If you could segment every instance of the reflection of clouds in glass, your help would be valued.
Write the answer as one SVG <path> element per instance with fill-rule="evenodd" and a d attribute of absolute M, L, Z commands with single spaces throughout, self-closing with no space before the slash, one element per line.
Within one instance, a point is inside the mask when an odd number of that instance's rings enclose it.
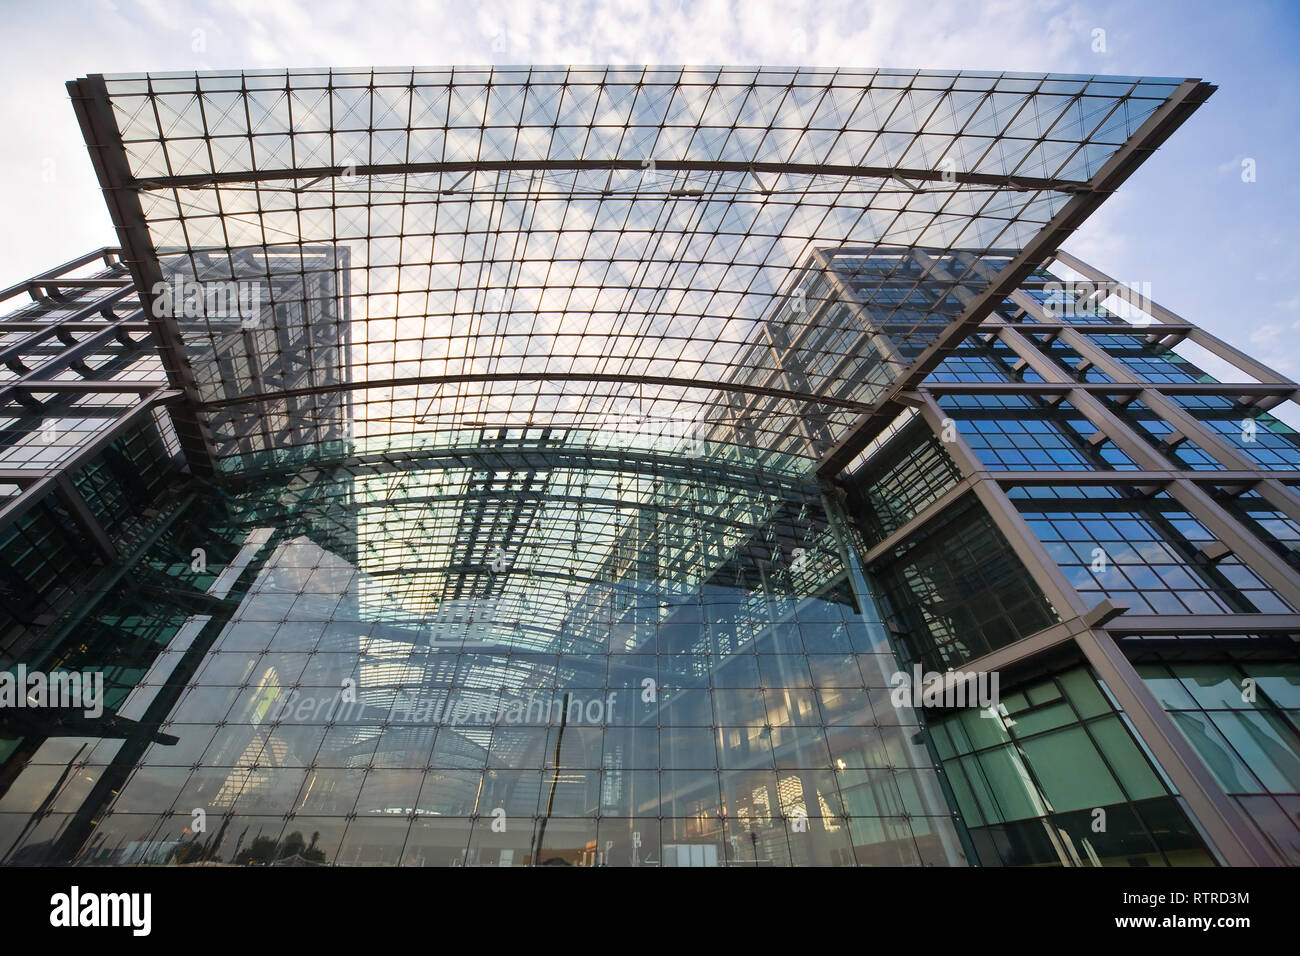
<path fill-rule="evenodd" d="M 1019 249 L 1060 209 L 1070 194 L 1057 186 L 1086 180 L 1172 91 L 1174 82 L 859 70 L 571 69 L 364 72 L 305 71 L 275 78 L 202 75 L 194 78 L 108 79 L 132 170 L 140 177 L 198 176 L 182 191 L 146 187 L 141 198 L 157 246 L 178 249 L 307 245 L 350 249 L 346 376 L 353 383 L 462 374 L 505 377 L 498 381 L 438 382 L 350 393 L 347 412 L 356 435 L 414 442 L 442 427 L 574 426 L 631 402 L 657 404 L 667 416 L 706 421 L 747 367 L 781 294 L 816 250 L 850 244 Z M 785 436 L 810 412 L 821 417 L 822 438 L 797 453 L 815 455 L 853 420 L 851 415 L 791 402 L 756 415 L 769 425 L 753 440 L 796 452 Z M 856 376 L 807 379 L 809 392 L 872 399 L 880 383 L 861 368 Z M 239 393 L 292 387 L 289 374 L 224 369 Z M 623 381 L 520 381 L 525 373 L 617 375 Z M 639 381 L 647 375 L 701 383 L 692 391 Z M 304 396 L 290 413 L 329 412 L 318 396 Z M 794 339 L 813 318 L 782 319 Z M 312 442 L 305 419 L 292 440 Z M 318 440 L 345 440 L 343 428 Z M 877 298 L 884 321 L 893 306 Z M 212 183 L 219 174 L 248 180 Z M 402 402 L 428 405 L 412 414 Z M 239 451 L 261 447 L 250 437 Z"/>

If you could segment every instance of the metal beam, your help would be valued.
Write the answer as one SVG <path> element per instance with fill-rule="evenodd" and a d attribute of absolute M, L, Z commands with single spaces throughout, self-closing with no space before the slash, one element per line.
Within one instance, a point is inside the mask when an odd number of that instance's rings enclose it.
<path fill-rule="evenodd" d="M 108 321 L 113 321 L 116 328 L 129 333 L 140 333 L 150 331 L 150 324 L 142 319 L 136 319 L 93 321 L 61 321 L 17 319 L 0 319 L 0 333 L 13 331 L 36 332 L 54 328 L 69 332 L 95 332 L 103 329 Z"/>
<path fill-rule="evenodd" d="M 1003 327 L 1012 328 L 1025 333 L 1059 332 L 1067 330 L 1090 334 L 1123 334 L 1141 337 L 1150 336 L 1153 330 L 1152 326 L 1140 326 L 1126 322 L 1112 323 L 1104 322 L 1083 324 L 1065 323 L 1053 320 L 1022 322 L 1015 321 L 1002 323 Z M 1189 331 L 1194 327 L 1190 325 L 1170 326 L 1155 327 L 1163 335 L 1181 331 Z M 1019 292 L 1032 286 L 1025 282 L 1010 297 L 1020 305 Z M 1027 296 L 1032 303 L 1037 301 Z"/>
<path fill-rule="evenodd" d="M 747 469 L 741 464 L 718 459 L 692 458 L 661 454 L 648 449 L 587 448 L 563 444 L 545 445 L 520 443 L 498 444 L 496 439 L 487 438 L 480 445 L 459 449 L 416 449 L 409 453 L 380 453 L 331 459 L 313 459 L 311 465 L 324 473 L 337 468 L 353 478 L 429 469 L 489 469 L 497 471 L 541 470 L 579 467 L 606 471 L 668 476 L 695 481 L 706 480 L 780 494 L 805 492 L 809 488 L 794 478 L 785 479 L 771 472 Z M 283 466 L 231 474 L 224 482 L 226 486 L 236 488 L 261 481 L 286 469 L 295 470 L 302 464 L 287 463 Z"/>
<path fill-rule="evenodd" d="M 0 333 L 11 331 L 30 331 L 34 333 L 22 340 L 0 350 L 0 364 L 6 364 L 13 358 L 21 357 L 22 353 L 62 333 L 81 330 L 72 327 L 88 325 L 83 320 L 88 316 L 102 312 L 128 296 L 132 290 L 123 289 L 97 298 L 79 308 L 64 318 L 38 323 L 30 323 L 34 328 L 28 329 L 18 328 L 19 324 L 0 320 Z M 125 319 L 109 319 L 102 322 L 89 322 L 91 333 L 99 333 L 106 329 L 120 330 Z M 57 356 L 47 356 L 51 359 Z"/>
<path fill-rule="evenodd" d="M 177 392 L 163 388 L 158 388 L 122 412 L 122 417 L 82 446 L 71 456 L 58 463 L 57 470 L 47 471 L 36 481 L 30 484 L 17 496 L 4 503 L 0 510 L 0 527 L 7 525 L 56 490 L 61 475 L 70 474 L 86 464 L 130 427 L 136 424 L 158 405 L 177 398 Z"/>
<path fill-rule="evenodd" d="M 1284 483 L 1290 481 L 1300 483 L 1300 472 L 1268 471 L 1268 476 L 1254 485 L 1253 490 L 1268 503 L 1291 520 L 1300 524 L 1300 506 L 1297 502 L 1300 496 L 1296 489 Z M 1224 479 L 1228 484 L 1233 483 Z"/>
<path fill-rule="evenodd" d="M 905 523 L 869 549 L 862 559 L 862 564 L 867 568 L 891 555 L 895 549 L 921 530 L 924 526 L 937 518 L 963 498 L 972 490 L 976 479 L 972 476 L 964 478 L 920 511 Z"/>
<path fill-rule="evenodd" d="M 970 446 L 959 432 L 953 432 L 951 440 L 943 442 L 943 446 L 964 478 L 970 480 L 971 488 L 1000 532 L 1012 545 L 1028 572 L 1062 620 L 1085 614 L 1089 608 L 1044 547 L 1015 506 L 991 478 Z M 944 413 L 931 396 L 920 392 L 922 402 L 919 411 L 937 439 L 944 434 Z"/>
<path fill-rule="evenodd" d="M 764 386 L 665 376 L 592 373 L 528 372 L 499 372 L 417 376 L 378 380 L 344 382 L 270 392 L 244 395 L 201 404 L 203 408 L 213 410 L 296 397 L 374 389 L 465 383 L 516 382 L 596 382 L 651 385 L 710 391 L 737 392 L 787 399 L 792 401 L 860 411 L 871 407 L 866 403 L 816 394 Z"/>
<path fill-rule="evenodd" d="M 1120 649 L 1105 631 L 1090 628 L 1077 631 L 1074 638 L 1090 664 L 1132 723 L 1138 735 L 1163 769 L 1200 827 L 1207 842 L 1225 864 L 1232 866 L 1278 866 L 1282 862 L 1236 801 L 1225 793 L 1195 749 L 1174 723 Z"/>
<path fill-rule="evenodd" d="M 1288 633 L 1300 635 L 1300 614 L 1267 614 L 1238 613 L 1234 614 L 1159 615 L 1125 614 L 1102 626 L 1108 633 L 1118 636 L 1131 635 L 1135 636 L 1148 635 L 1155 636 L 1172 635 L 1255 634 Z"/>
<path fill-rule="evenodd" d="M 36 368 L 18 379 L 0 384 L 0 402 L 8 401 L 14 393 L 41 392 L 52 376 L 64 371 L 97 351 L 120 344 L 115 338 L 117 331 L 116 323 L 109 323 L 88 337 L 49 356 Z M 105 384 L 91 378 L 83 378 L 81 382 L 89 384 Z M 137 350 L 144 351 L 144 342 L 136 343 Z"/>
<path fill-rule="evenodd" d="M 22 282 L 15 284 L 0 291 L 0 302 L 30 289 L 32 283 L 40 283 L 44 280 L 56 279 L 70 271 L 98 260 L 102 260 L 106 266 L 113 265 L 112 261 L 119 253 L 118 249 L 111 247 L 104 247 L 75 258 Z"/>
<path fill-rule="evenodd" d="M 1176 471 L 1174 479 L 1165 484 L 1165 490 L 1239 556 L 1294 608 L 1300 608 L 1300 574 L 1272 550 L 1263 544 L 1201 488 Z M 1146 471 L 1167 471 L 1169 463 L 1156 449 L 1109 408 L 1088 392 L 1070 387 L 1067 395 L 1070 402 L 1117 447 L 1141 468 L 1132 484 L 1142 484 L 1141 475 Z M 1245 456 L 1234 452 L 1215 436 L 1203 434 L 1209 430 L 1148 383 L 1128 382 L 1141 388 L 1137 396 L 1159 414 L 1163 411 L 1173 419 L 1172 423 L 1208 444 L 1207 451 L 1222 453 L 1222 464 L 1241 470 L 1250 470 L 1253 463 Z M 1066 374 L 1022 334 L 1002 326 L 997 332 L 1013 350 L 1032 364 L 1044 378 L 1062 380 Z M 1075 337 L 1082 357 L 1093 359 L 1107 373 L 1132 379 L 1132 375 L 1109 355 Z"/>
<path fill-rule="evenodd" d="M 1093 625 L 1095 611 L 1071 584 L 1016 507 L 996 483 L 984 477 L 977 457 L 959 433 L 945 445 L 964 476 L 976 479 L 973 490 L 1015 554 L 1057 612 L 1078 647 L 1138 731 L 1139 736 L 1186 803 L 1213 852 L 1228 865 L 1278 865 L 1279 859 L 1237 803 L 1223 791 L 1196 751 L 1179 730 L 1100 623 Z M 937 436 L 942 433 L 943 412 L 931 397 L 922 392 L 921 415 Z M 1026 655 L 1044 650 L 1030 639 L 1022 643 Z M 1004 667 L 1024 659 L 1008 655 L 997 659 Z"/>
<path fill-rule="evenodd" d="M 440 174 L 510 172 L 625 171 L 642 173 L 646 170 L 641 159 L 576 160 L 572 159 L 520 160 L 515 159 L 383 164 L 333 165 L 133 178 L 123 184 L 127 188 L 141 190 L 170 189 L 194 189 L 223 184 L 329 179 L 343 176 L 380 177 L 408 174 Z M 997 190 L 1054 191 L 1070 194 L 1091 191 L 1091 184 L 1071 180 L 943 170 L 938 168 L 775 162 L 751 162 L 655 159 L 654 166 L 660 172 L 836 176 L 850 179 L 865 178 L 886 180 L 897 177 L 944 184 L 946 192 L 957 186 L 986 186 Z"/>
<path fill-rule="evenodd" d="M 1141 308 L 1164 325 L 1190 328 L 1189 339 L 1262 382 L 1289 385 L 1291 389 L 1300 389 L 1300 385 L 1291 380 L 1159 304 L 1141 298 Z M 1063 250 L 1058 249 L 1053 258 L 1083 275 L 1091 281 L 1127 289 L 1125 285 Z M 1134 327 L 1141 328 L 1150 333 L 1152 327 Z"/>
<path fill-rule="evenodd" d="M 69 513 L 90 544 L 106 562 L 117 558 L 118 550 L 103 527 L 71 480 L 67 471 L 60 471 L 54 480 L 54 489 L 57 496 L 67 509 Z"/>
<path fill-rule="evenodd" d="M 899 412 L 897 393 L 915 387 L 1018 286 L 1046 260 L 1136 169 L 1216 88 L 1198 80 L 1186 80 L 1148 119 L 1134 135 L 1113 154 L 1089 182 L 1086 190 L 1072 197 L 1058 212 L 963 310 L 960 316 L 929 345 L 870 412 L 865 413 L 821 460 L 816 470 L 821 477 L 834 476 L 853 460 Z"/>
<path fill-rule="evenodd" d="M 134 281 L 130 276 L 107 277 L 67 277 L 45 280 L 29 280 L 26 285 L 28 290 L 34 295 L 43 290 L 56 290 L 64 288 L 110 288 L 129 289 L 134 288 Z"/>
<path fill-rule="evenodd" d="M 1183 506 L 1273 589 L 1294 608 L 1300 609 L 1300 573 L 1269 547 L 1262 542 L 1202 489 L 1193 483 L 1179 480 L 1170 484 L 1167 489 L 1169 494 Z"/>
<path fill-rule="evenodd" d="M 976 672 L 988 673 L 1001 672 L 1040 655 L 1054 648 L 1070 644 L 1073 638 L 1073 632 L 1070 626 L 1064 623 L 1057 623 L 974 659 L 961 663 L 960 671 L 967 673 Z"/>
<path fill-rule="evenodd" d="M 1242 480 L 1253 484 L 1259 482 L 1262 471 L 1253 459 L 1199 419 L 1188 409 L 1168 397 L 1165 386 L 1160 383 L 1144 383 L 1125 365 L 1097 344 L 1083 331 L 1084 327 L 1065 324 L 1060 331 L 1061 340 L 1115 381 L 1127 384 L 1139 383 L 1147 385 L 1137 396 L 1145 405 L 1213 457 L 1226 471 L 1231 470 L 1249 475 Z M 1294 520 L 1300 520 L 1300 496 L 1274 479 L 1257 490 L 1263 497 Z M 1038 319 L 1051 318 L 1043 306 L 1022 291 L 1012 292 L 1012 299 L 1028 313 Z"/>
<path fill-rule="evenodd" d="M 34 469 L 8 468 L 0 468 L 0 484 L 15 484 L 21 488 L 34 484 L 51 475 L 57 474 L 57 469 Z"/>
<path fill-rule="evenodd" d="M 119 237 L 123 262 L 129 271 L 140 298 L 143 311 L 149 321 L 171 385 L 185 393 L 190 402 L 173 410 L 173 423 L 188 464 L 197 474 L 208 476 L 214 475 L 216 458 L 209 426 L 198 418 L 199 390 L 174 318 L 156 315 L 153 290 L 165 282 L 136 188 L 132 188 L 133 177 L 102 74 L 68 82 L 67 87 L 112 220 Z"/>
<path fill-rule="evenodd" d="M 65 393 L 92 394 L 99 393 L 142 394 L 167 387 L 167 383 L 158 380 L 138 381 L 78 379 L 80 380 L 38 380 L 28 382 L 20 386 L 13 382 L 3 384 L 5 393 L 21 391 L 38 394 L 49 393 Z"/>
<path fill-rule="evenodd" d="M 1108 395 L 1126 395 L 1137 396 L 1142 390 L 1157 387 L 1166 394 L 1241 396 L 1246 397 L 1281 396 L 1288 398 L 1300 398 L 1300 390 L 1292 383 L 1220 383 L 1186 382 L 1162 383 L 1154 386 L 1150 383 L 1115 383 L 1071 382 L 1067 385 L 1048 383 L 1014 382 L 927 382 L 923 386 L 933 394 L 1059 394 L 1068 389 Z"/>

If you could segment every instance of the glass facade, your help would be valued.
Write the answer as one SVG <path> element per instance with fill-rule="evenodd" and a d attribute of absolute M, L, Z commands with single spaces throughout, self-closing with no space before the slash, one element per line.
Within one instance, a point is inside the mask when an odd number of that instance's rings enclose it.
<path fill-rule="evenodd" d="M 758 473 L 628 459 L 616 470 L 588 470 L 580 497 L 562 448 L 521 439 L 499 452 L 526 458 L 536 492 L 527 505 L 498 491 L 521 473 L 482 456 L 414 472 L 378 471 L 373 481 L 347 467 L 324 470 L 293 489 L 262 483 L 237 497 L 196 497 L 124 577 L 98 595 L 77 626 L 82 652 L 59 666 L 103 668 L 124 740 L 52 736 L 38 743 L 0 805 L 10 862 L 151 863 L 178 861 L 463 865 L 746 865 L 959 864 L 967 860 L 916 713 L 891 704 L 889 677 L 898 667 L 869 595 L 864 600 L 819 491 Z M 32 829 L 28 804 L 53 788 L 61 795 Z M 207 571 L 196 571 L 189 544 L 205 548 Z M 209 817 L 205 836 L 191 832 L 196 808 Z M 122 661 L 124 628 L 132 634 L 130 661 Z M 241 569 L 222 585 L 221 567 Z"/>
<path fill-rule="evenodd" d="M 1151 302 L 1140 317 L 1107 308 L 1128 293 L 1057 246 L 1213 88 L 1196 80 L 864 70 L 461 68 L 375 72 L 317 70 L 87 77 L 68 85 L 122 242 L 0 292 L 0 509 L 0 862 L 10 865 L 439 866 L 1151 866 L 1297 862 L 1299 439 L 1270 411 L 1297 389 Z M 1172 349 L 1185 337 L 1243 362 L 1241 381 L 1218 383 Z M 104 683 L 95 707 L 54 700 L 75 678 Z"/>
<path fill-rule="evenodd" d="M 1199 521 L 1164 493 L 1147 496 L 1127 487 L 1076 488 L 1055 486 L 1017 489 L 1013 497 L 1030 526 L 1077 589 L 1117 598 L 1152 613 L 1205 614 L 1228 612 L 1285 612 L 1294 610 L 1236 555 L 1227 555 L 1216 561 L 1205 560 L 1203 546 L 1218 539 Z"/>
<path fill-rule="evenodd" d="M 982 862 L 987 865 L 1160 866 L 1211 864 L 1197 834 L 1136 742 L 1124 719 L 1086 668 L 1076 668 L 1025 684 L 1002 699 L 1006 713 L 993 720 L 971 710 L 936 722 L 934 733 L 941 758 Z"/>
<path fill-rule="evenodd" d="M 1259 824 L 1290 865 L 1300 864 L 1300 770 L 1300 759 L 1294 742 L 1300 723 L 1300 672 L 1284 656 L 1270 660 L 1149 663 L 1139 666 L 1139 672 L 1227 793 L 1231 794 Z"/>

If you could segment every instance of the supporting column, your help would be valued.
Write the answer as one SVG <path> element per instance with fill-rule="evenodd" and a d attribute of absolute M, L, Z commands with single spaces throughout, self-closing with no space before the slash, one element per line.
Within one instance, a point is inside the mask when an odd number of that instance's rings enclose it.
<path fill-rule="evenodd" d="M 1180 478 L 1168 486 L 1168 493 L 1249 566 L 1261 578 L 1294 608 L 1300 609 L 1300 574 L 1272 550 L 1263 544 L 1233 516 L 1212 499 L 1205 491 L 1194 483 Z"/>
<path fill-rule="evenodd" d="M 1195 750 L 1176 726 L 1119 648 L 1104 630 L 1088 628 L 1076 631 L 1074 638 L 1089 663 L 1128 717 L 1137 733 L 1186 804 L 1194 824 L 1198 823 L 1203 837 L 1222 862 L 1230 866 L 1281 866 L 1283 862 L 1234 800 L 1225 793 Z"/>
<path fill-rule="evenodd" d="M 1124 364 L 1095 344 L 1085 332 L 1065 326 L 1060 331 L 1060 337 L 1078 353 L 1118 383 L 1151 384 L 1139 394 L 1138 398 L 1170 424 L 1196 443 L 1227 470 L 1246 471 L 1262 471 L 1256 462 L 1185 408 L 1161 391 L 1158 384 L 1141 382 Z M 1262 497 L 1293 520 L 1300 521 L 1300 494 L 1275 480 L 1263 480 L 1255 488 Z M 1037 301 L 1022 292 L 1012 293 L 1013 300 L 1030 315 L 1039 321 L 1050 322 L 1054 319 Z"/>
<path fill-rule="evenodd" d="M 154 310 L 155 291 L 165 283 L 153 244 L 124 148 L 103 77 L 98 75 L 67 83 L 68 90 L 115 227 L 121 241 L 121 253 L 139 297 L 143 312 L 153 331 L 170 383 L 184 394 L 186 401 L 175 406 L 173 424 L 191 470 L 203 477 L 214 476 L 216 457 L 211 432 L 205 416 L 199 414 L 203 402 L 174 317 L 159 317 Z"/>
<path fill-rule="evenodd" d="M 1300 573 L 1279 557 L 1194 482 L 1180 476 L 1166 485 L 1169 493 L 1246 562 L 1293 607 L 1300 608 Z M 1138 399 L 1213 456 L 1226 469 L 1251 472 L 1259 470 L 1255 462 L 1152 385 L 1139 392 Z M 1117 446 L 1145 470 L 1167 470 L 1171 465 L 1129 425 L 1091 394 L 1078 390 L 1070 392 L 1070 401 Z M 1076 330 L 1064 328 L 1060 336 L 1082 356 L 1119 383 L 1142 384 L 1125 366 Z M 1061 380 L 1067 377 L 1018 331 L 1002 327 L 998 333 L 1009 346 L 1033 365 L 1045 378 Z M 1266 489 L 1269 502 L 1300 513 L 1300 501 L 1292 490 L 1273 480 Z M 1020 292 L 1012 297 L 1035 318 L 1047 319 L 1046 312 L 1036 301 Z M 1136 473 L 1134 483 L 1141 484 L 1141 473 Z"/>
<path fill-rule="evenodd" d="M 66 472 L 61 472 L 54 481 L 55 494 L 68 510 L 73 519 L 100 557 L 106 561 L 112 561 L 119 555 L 116 547 Z"/>
<path fill-rule="evenodd" d="M 1104 629 L 1100 618 L 1114 610 L 1101 605 L 1093 609 L 1071 585 L 1005 492 L 983 467 L 968 444 L 958 433 L 946 446 L 964 477 L 974 480 L 974 491 L 1014 552 L 1057 611 L 1079 649 L 1108 688 L 1183 801 L 1211 851 L 1227 865 L 1281 865 L 1281 860 L 1232 798 L 1225 793 L 1196 752 Z M 920 392 L 921 414 L 938 436 L 943 432 L 944 413 L 929 393 Z"/>
<path fill-rule="evenodd" d="M 1266 383 L 1298 385 L 1287 378 L 1166 308 L 1148 300 L 1143 300 L 1141 308 L 1163 324 L 1191 327 L 1187 337 L 1193 342 L 1205 348 L 1257 380 Z M 1118 288 L 1128 289 L 1124 284 L 1059 248 L 1052 257 L 1095 283 L 1102 283 Z M 1134 326 L 1137 331 L 1150 331 L 1138 326 Z"/>

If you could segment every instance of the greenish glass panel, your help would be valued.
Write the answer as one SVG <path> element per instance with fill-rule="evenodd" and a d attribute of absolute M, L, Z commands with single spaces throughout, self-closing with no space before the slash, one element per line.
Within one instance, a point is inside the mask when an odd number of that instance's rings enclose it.
<path fill-rule="evenodd" d="M 1021 747 L 1053 810 L 1060 812 L 1101 806 L 1124 800 L 1122 792 L 1082 728 L 1072 727 L 1047 733 L 1021 743 Z"/>
<path fill-rule="evenodd" d="M 975 748 L 967 733 L 964 725 L 958 716 L 935 721 L 940 723 L 947 729 L 953 744 L 954 749 L 957 754 L 967 754 L 972 752 Z"/>
<path fill-rule="evenodd" d="M 1084 719 L 1109 712 L 1111 708 L 1087 669 L 1079 668 L 1060 675 L 1058 678 L 1075 708 Z"/>
<path fill-rule="evenodd" d="M 1199 706 L 1207 710 L 1220 709 L 1249 709 L 1261 706 L 1258 702 L 1251 702 L 1243 696 L 1243 677 L 1235 666 L 1215 664 L 1179 664 L 1173 670 Z"/>
<path fill-rule="evenodd" d="M 1262 786 L 1205 713 L 1190 711 L 1174 711 L 1170 716 L 1196 750 L 1226 792 L 1235 794 L 1264 792 Z"/>
<path fill-rule="evenodd" d="M 980 753 L 978 759 L 1003 820 L 1015 820 L 1044 815 L 1047 810 L 1040 797 L 1037 788 L 1022 762 L 1011 747 L 1002 747 Z"/>
<path fill-rule="evenodd" d="M 1258 688 L 1263 690 L 1277 707 L 1287 709 L 1300 708 L 1300 664 L 1299 663 L 1251 664 L 1245 665 L 1246 673 L 1256 680 Z"/>
<path fill-rule="evenodd" d="M 960 812 L 967 826 L 981 826 L 986 822 L 979 804 L 969 784 L 961 762 L 956 760 L 944 761 L 944 767 Z"/>
<path fill-rule="evenodd" d="M 1062 698 L 1061 692 L 1054 681 L 1046 681 L 1027 688 L 1025 692 L 1030 703 L 1036 707 Z"/>
<path fill-rule="evenodd" d="M 960 712 L 955 718 L 965 732 L 975 750 L 1007 743 L 1010 737 L 1001 719 L 984 716 L 985 711 L 967 709 Z"/>
<path fill-rule="evenodd" d="M 978 757 L 968 756 L 961 758 L 961 766 L 965 774 L 965 778 L 979 807 L 979 814 L 986 822 L 1002 822 L 1005 818 Z"/>
<path fill-rule="evenodd" d="M 1159 849 L 1144 829 L 1137 814 L 1130 806 L 1121 804 L 1102 808 L 1105 812 L 1105 828 L 1099 831 L 1094 825 L 1097 819 L 1092 809 L 1053 818 L 1053 823 L 1064 840 L 1076 850 L 1081 866 L 1165 866 L 1166 862 Z"/>
<path fill-rule="evenodd" d="M 1136 805 L 1137 811 L 1172 866 L 1214 866 L 1215 860 L 1206 850 L 1199 836 L 1176 800 L 1170 797 L 1144 802 Z"/>
<path fill-rule="evenodd" d="M 945 761 L 955 756 L 956 751 L 949 736 L 946 723 L 937 721 L 928 729 L 940 758 Z"/>
<path fill-rule="evenodd" d="M 1066 725 L 1075 721 L 1073 712 L 1065 701 L 1055 703 L 1016 715 L 1014 719 L 1008 721 L 1012 733 L 1018 741 L 1037 733 Z"/>
<path fill-rule="evenodd" d="M 1167 795 L 1165 788 L 1118 716 L 1113 716 L 1090 722 L 1087 728 L 1097 742 L 1131 800 L 1136 800 Z"/>
<path fill-rule="evenodd" d="M 1163 664 L 1137 665 L 1136 670 L 1163 708 L 1167 710 L 1194 710 L 1199 708 L 1195 698 L 1190 694 L 1182 681 L 1171 675 Z"/>
<path fill-rule="evenodd" d="M 1006 709 L 1009 714 L 1014 715 L 1031 706 L 1029 701 L 1025 694 L 1020 692 L 1013 692 L 1000 695 L 1000 702 Z"/>
<path fill-rule="evenodd" d="M 1300 793 L 1300 758 L 1297 754 L 1297 739 L 1283 721 L 1272 713 L 1232 712 L 1213 712 L 1209 716 L 1242 759 L 1254 772 L 1269 793 Z"/>

